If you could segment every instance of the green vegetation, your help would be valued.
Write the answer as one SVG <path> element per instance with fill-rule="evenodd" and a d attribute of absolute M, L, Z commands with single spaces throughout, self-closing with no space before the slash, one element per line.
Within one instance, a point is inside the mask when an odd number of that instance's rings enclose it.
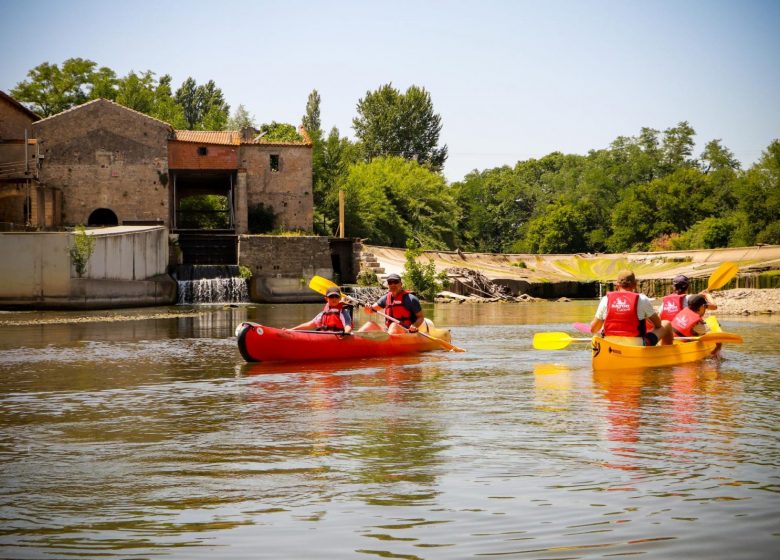
<path fill-rule="evenodd" d="M 402 275 L 405 287 L 410 290 L 415 292 L 421 299 L 430 301 L 434 299 L 435 294 L 442 290 L 443 285 L 447 278 L 446 273 L 437 273 L 433 260 L 429 260 L 428 264 L 420 264 L 418 260 L 422 254 L 420 246 L 412 240 L 408 240 L 405 255 L 406 260 L 404 270 Z"/>
<path fill-rule="evenodd" d="M 239 275 L 242 279 L 247 280 L 249 280 L 252 276 L 252 272 L 250 268 L 244 265 L 239 265 Z"/>
<path fill-rule="evenodd" d="M 268 233 L 274 230 L 276 223 L 276 215 L 272 206 L 259 203 L 249 207 L 248 214 L 248 225 L 249 233 L 258 234 Z"/>
<path fill-rule="evenodd" d="M 94 237 L 87 235 L 85 225 L 78 225 L 75 229 L 75 234 L 73 240 L 73 246 L 70 248 L 69 253 L 73 264 L 78 276 L 81 278 L 86 272 L 89 259 L 94 251 L 95 241 Z"/>
<path fill-rule="evenodd" d="M 179 203 L 177 224 L 180 228 L 189 229 L 228 229 L 230 225 L 230 213 L 228 200 L 226 196 L 218 195 L 193 195 L 182 199 Z"/>
<path fill-rule="evenodd" d="M 771 141 L 758 161 L 746 171 L 720 139 L 707 142 L 701 154 L 694 155 L 695 131 L 685 120 L 662 131 L 643 127 L 636 136 L 619 136 L 609 146 L 580 155 L 553 152 L 541 158 L 469 173 L 464 179 L 448 186 L 440 172 L 447 158 L 447 146 L 438 146 L 442 120 L 434 109 L 430 92 L 413 84 L 404 93 L 385 83 L 358 100 L 353 125 L 357 141 L 342 137 L 335 126 L 326 134 L 322 128 L 319 92 L 310 93 L 302 120 L 311 138 L 315 234 L 334 235 L 337 227 L 339 190 L 346 194 L 346 236 L 363 238 L 370 243 L 404 247 L 410 239 L 427 249 L 459 248 L 466 251 L 526 253 L 580 253 L 694 249 L 780 243 L 780 140 Z M 46 62 L 30 70 L 26 80 L 17 84 L 10 94 L 44 117 L 102 96 L 181 128 L 217 130 L 227 127 L 254 126 L 254 120 L 241 104 L 229 122 L 229 107 L 213 81 L 199 85 L 190 77 L 173 93 L 170 76 L 149 71 L 118 77 L 114 71 L 87 59 L 71 58 L 59 65 Z M 264 140 L 285 142 L 303 140 L 292 124 L 272 122 L 259 127 Z M 257 233 L 273 231 L 276 226 L 272 208 L 250 209 L 250 231 Z"/>
<path fill-rule="evenodd" d="M 362 270 L 358 275 L 356 281 L 357 285 L 366 287 L 377 286 L 379 285 L 379 280 L 375 272 L 371 270 Z"/>

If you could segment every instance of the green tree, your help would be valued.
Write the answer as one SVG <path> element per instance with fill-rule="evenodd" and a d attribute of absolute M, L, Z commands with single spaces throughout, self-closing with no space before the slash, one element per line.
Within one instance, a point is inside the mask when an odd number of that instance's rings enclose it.
<path fill-rule="evenodd" d="M 185 129 L 187 126 L 187 122 L 184 116 L 184 110 L 176 101 L 173 96 L 171 85 L 172 79 L 169 74 L 161 76 L 154 90 L 154 94 L 153 107 L 150 113 L 151 116 L 160 120 L 169 123 L 174 129 Z"/>
<path fill-rule="evenodd" d="M 353 127 L 357 137 L 361 143 L 367 161 L 384 156 L 397 156 L 423 164 L 437 171 L 441 170 L 447 157 L 447 146 L 437 147 L 442 124 L 440 115 L 434 112 L 433 105 L 430 95 L 425 89 L 414 85 L 409 87 L 405 93 L 401 93 L 388 83 L 373 92 L 367 92 L 365 97 L 359 100 L 357 106 L 358 116 L 353 119 Z"/>
<path fill-rule="evenodd" d="M 417 242 L 412 239 L 407 240 L 405 255 L 405 265 L 403 275 L 404 285 L 410 290 L 416 293 L 421 300 L 432 301 L 435 297 L 437 293 L 443 289 L 443 284 L 447 280 L 447 276 L 445 272 L 437 273 L 434 261 L 428 258 L 428 264 L 423 264 L 419 262 L 422 255 L 422 250 Z"/>
<path fill-rule="evenodd" d="M 302 123 L 304 127 L 311 135 L 321 131 L 320 110 L 320 105 L 321 99 L 319 94 L 315 88 L 309 95 L 307 101 L 305 114 L 302 119 Z"/>
<path fill-rule="evenodd" d="M 314 230 L 321 235 L 334 235 L 338 219 L 338 191 L 348 175 L 350 166 L 358 161 L 358 151 L 353 143 L 345 137 L 341 137 L 337 128 L 333 127 L 327 137 L 323 141 L 316 137 L 312 139 L 317 149 L 313 151 L 313 194 L 315 210 L 314 221 Z"/>
<path fill-rule="evenodd" d="M 117 81 L 116 102 L 131 109 L 147 114 L 151 114 L 154 111 L 156 82 L 153 72 L 149 71 L 139 74 L 132 71 Z"/>
<path fill-rule="evenodd" d="M 246 128 L 257 128 L 254 118 L 245 107 L 243 104 L 239 104 L 232 117 L 227 121 L 227 129 L 239 131 Z"/>
<path fill-rule="evenodd" d="M 91 83 L 96 63 L 90 60 L 79 58 L 71 58 L 64 61 L 61 68 L 56 64 L 45 62 L 30 70 L 27 75 L 28 79 L 17 84 L 11 91 L 11 95 L 19 101 L 27 104 L 35 112 L 44 117 L 53 115 L 87 101 L 90 97 Z"/>
<path fill-rule="evenodd" d="M 275 121 L 269 123 L 265 123 L 260 126 L 259 129 L 263 141 L 276 142 L 302 142 L 303 138 L 299 133 L 294 125 L 286 123 L 279 123 Z"/>
<path fill-rule="evenodd" d="M 529 225 L 528 232 L 522 245 L 522 252 L 541 253 L 571 253 L 582 252 L 588 250 L 587 237 L 589 224 L 587 220 L 587 209 L 577 205 L 569 203 L 560 202 L 555 204 L 543 214 L 534 219 Z"/>
<path fill-rule="evenodd" d="M 229 106 L 225 101 L 221 90 L 217 88 L 213 80 L 208 81 L 205 85 L 198 86 L 192 77 L 188 77 L 176 92 L 175 97 L 177 103 L 182 107 L 188 130 L 222 130 L 226 126 L 229 116 Z"/>
<path fill-rule="evenodd" d="M 737 182 L 735 187 L 737 203 L 737 209 L 744 217 L 738 230 L 735 234 L 735 241 L 740 245 L 751 245 L 755 243 L 775 243 L 778 222 L 780 222 L 780 140 L 773 140 L 756 163 Z"/>
<path fill-rule="evenodd" d="M 664 132 L 664 137 L 662 147 L 663 160 L 663 165 L 665 172 L 670 173 L 679 168 L 685 166 L 694 166 L 697 162 L 691 157 L 695 143 L 695 131 L 687 121 L 681 121 L 677 126 L 668 128 Z"/>
<path fill-rule="evenodd" d="M 448 187 L 442 177 L 418 164 L 399 157 L 377 158 L 368 163 L 360 163 L 352 166 L 344 182 L 346 235 L 367 238 L 373 243 L 402 247 L 410 237 L 426 248 L 453 248 L 458 212 Z"/>

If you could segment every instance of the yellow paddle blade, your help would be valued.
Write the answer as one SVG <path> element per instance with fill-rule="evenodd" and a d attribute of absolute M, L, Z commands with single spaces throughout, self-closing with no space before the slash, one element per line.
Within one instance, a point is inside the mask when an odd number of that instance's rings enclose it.
<path fill-rule="evenodd" d="M 573 338 L 568 334 L 564 332 L 546 332 L 544 333 L 536 333 L 533 338 L 533 346 L 535 349 L 548 350 L 556 350 L 566 348 L 571 342 L 578 341 L 590 341 L 592 338 Z"/>
<path fill-rule="evenodd" d="M 743 342 L 743 338 L 739 335 L 734 333 L 720 332 L 715 332 L 711 333 L 707 333 L 698 338 L 703 342 L 728 343 L 735 343 L 739 344 Z"/>
<path fill-rule="evenodd" d="M 707 289 L 709 291 L 721 288 L 734 278 L 738 271 L 738 266 L 732 262 L 723 262 L 709 277 Z"/>
<path fill-rule="evenodd" d="M 333 287 L 337 287 L 339 286 L 332 281 L 320 276 L 313 276 L 309 283 L 309 287 L 316 292 L 320 293 L 321 295 L 325 295 L 328 289 Z"/>

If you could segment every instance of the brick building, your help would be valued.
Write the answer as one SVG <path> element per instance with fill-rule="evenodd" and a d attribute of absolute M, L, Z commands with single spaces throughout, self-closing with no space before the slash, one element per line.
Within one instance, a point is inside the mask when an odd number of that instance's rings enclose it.
<path fill-rule="evenodd" d="M 277 227 L 311 231 L 313 220 L 312 170 L 311 142 L 304 133 L 304 141 L 283 143 L 265 142 L 253 131 L 176 131 L 169 124 L 104 99 L 95 100 L 41 120 L 6 95 L 0 99 L 3 120 L 7 113 L 31 128 L 37 154 L 38 184 L 45 190 L 62 193 L 60 207 L 52 206 L 53 223 L 38 223 L 33 225 L 46 226 L 60 224 L 70 226 L 78 224 L 103 225 L 161 224 L 175 232 L 196 229 L 183 201 L 190 197 L 207 194 L 224 197 L 225 207 L 217 229 L 235 235 L 249 232 L 249 214 L 260 203 L 274 213 Z M 17 211 L 20 199 L 0 198 L 0 216 Z"/>

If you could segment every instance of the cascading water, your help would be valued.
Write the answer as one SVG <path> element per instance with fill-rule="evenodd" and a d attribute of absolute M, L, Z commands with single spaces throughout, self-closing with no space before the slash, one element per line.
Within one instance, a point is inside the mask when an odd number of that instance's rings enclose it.
<path fill-rule="evenodd" d="M 248 292 L 247 281 L 240 277 L 238 265 L 179 265 L 172 276 L 178 281 L 178 304 L 229 303 L 239 303 L 248 301 Z"/>

